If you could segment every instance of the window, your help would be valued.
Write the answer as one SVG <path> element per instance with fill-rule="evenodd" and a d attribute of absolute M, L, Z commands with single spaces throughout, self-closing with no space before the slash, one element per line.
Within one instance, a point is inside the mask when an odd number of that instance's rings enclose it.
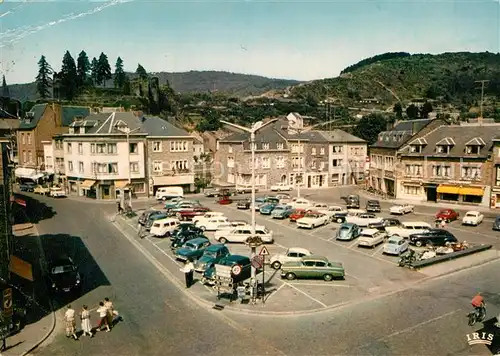
<path fill-rule="evenodd" d="M 263 157 L 262 160 L 262 168 L 268 169 L 269 167 L 270 169 L 270 161 L 269 157 Z"/>
<path fill-rule="evenodd" d="M 233 168 L 235 164 L 234 157 L 228 157 L 227 165 L 229 168 Z"/>
<path fill-rule="evenodd" d="M 449 154 L 450 152 L 451 146 L 447 145 L 438 145 L 436 148 L 436 153 L 445 154 Z"/>
<path fill-rule="evenodd" d="M 115 143 L 109 143 L 111 144 L 107 144 L 107 153 L 110 154 L 117 154 L 117 144 Z"/>
<path fill-rule="evenodd" d="M 480 167 L 462 167 L 461 172 L 461 176 L 462 178 L 475 179 L 479 179 L 481 176 L 481 171 Z"/>
<path fill-rule="evenodd" d="M 284 147 L 283 143 L 277 143 L 277 148 L 278 150 L 282 150 Z"/>
<path fill-rule="evenodd" d="M 133 192 L 138 193 L 144 193 L 145 191 L 145 183 L 134 183 L 133 182 L 132 187 Z"/>
<path fill-rule="evenodd" d="M 162 152 L 162 148 L 161 141 L 153 141 L 153 152 Z"/>
<path fill-rule="evenodd" d="M 160 161 L 154 161 L 153 164 L 153 172 L 159 173 L 162 172 L 162 162 Z"/>
<path fill-rule="evenodd" d="M 22 144 L 25 144 L 26 142 L 25 138 L 25 134 L 23 133 L 21 133 L 21 138 Z"/>
<path fill-rule="evenodd" d="M 283 156 L 277 156 L 276 159 L 276 168 L 283 168 L 285 167 L 285 163 L 284 158 Z"/>
<path fill-rule="evenodd" d="M 72 161 L 68 161 L 68 170 L 69 172 L 73 172 L 73 163 Z"/>
<path fill-rule="evenodd" d="M 496 169 L 496 186 L 500 186 L 500 166 L 497 166 Z"/>
<path fill-rule="evenodd" d="M 332 152 L 335 154 L 336 153 L 342 153 L 342 146 L 333 146 Z"/>
<path fill-rule="evenodd" d="M 232 145 L 229 145 L 228 148 L 228 153 L 233 153 L 233 149 Z"/>
<path fill-rule="evenodd" d="M 129 152 L 132 154 L 137 154 L 138 152 L 138 144 L 136 143 L 129 143 Z"/>
<path fill-rule="evenodd" d="M 405 185 L 403 186 L 404 190 L 404 194 L 409 195 L 419 195 L 420 193 L 420 187 L 413 186 L 409 186 Z"/>
<path fill-rule="evenodd" d="M 188 170 L 188 161 L 186 160 L 177 160 L 171 162 L 171 169 L 174 170 L 179 171 Z"/>
<path fill-rule="evenodd" d="M 320 162 L 319 170 L 320 169 L 321 170 L 325 169 L 325 162 Z"/>
<path fill-rule="evenodd" d="M 432 173 L 434 177 L 450 177 L 451 175 L 451 168 L 450 166 L 434 165 L 432 168 Z"/>
<path fill-rule="evenodd" d="M 299 168 L 299 158 L 297 157 L 293 157 L 292 160 L 292 167 L 295 168 Z M 302 157 L 300 157 L 300 168 L 303 168 L 304 166 L 304 158 Z"/>
<path fill-rule="evenodd" d="M 341 167 L 343 164 L 343 160 L 341 159 L 333 159 L 332 162 L 332 166 L 335 167 Z"/>
<path fill-rule="evenodd" d="M 32 141 L 31 133 L 27 133 L 27 142 L 29 145 L 33 142 Z"/>
<path fill-rule="evenodd" d="M 179 152 L 187 152 L 188 150 L 188 142 L 186 141 L 171 141 L 170 144 L 170 151 Z M 158 152 L 160 152 L 159 150 Z"/>
<path fill-rule="evenodd" d="M 257 145 L 258 144 L 254 143 L 252 145 L 254 151 L 257 150 Z"/>
<path fill-rule="evenodd" d="M 117 174 L 118 172 L 118 163 L 108 163 L 107 166 L 107 172 L 105 173 L 113 174 Z"/>
<path fill-rule="evenodd" d="M 325 155 L 325 148 L 321 147 L 323 148 L 320 148 L 320 153 L 321 155 Z"/>
<path fill-rule="evenodd" d="M 79 173 L 84 173 L 84 162 L 80 161 L 79 162 Z"/>
<path fill-rule="evenodd" d="M 82 143 L 78 143 L 78 152 L 81 156 L 83 153 L 83 145 Z"/>
<path fill-rule="evenodd" d="M 67 143 L 67 153 L 70 153 L 71 155 L 72 151 L 72 145 L 71 143 Z"/>
<path fill-rule="evenodd" d="M 104 154 L 106 149 L 106 145 L 104 144 L 96 144 L 96 152 L 99 154 Z"/>
<path fill-rule="evenodd" d="M 387 169 L 392 169 L 394 165 L 394 157 L 390 157 L 386 156 L 384 158 L 384 168 Z"/>
<path fill-rule="evenodd" d="M 422 147 L 424 146 L 418 145 L 411 145 L 410 148 L 410 153 L 422 153 Z"/>
<path fill-rule="evenodd" d="M 269 143 L 262 143 L 262 149 L 265 150 L 269 150 Z"/>
<path fill-rule="evenodd" d="M 314 146 L 311 150 L 311 155 L 316 155 L 316 149 Z"/>
<path fill-rule="evenodd" d="M 466 146 L 466 153 L 469 154 L 479 154 L 480 152 L 481 146 L 477 145 L 470 145 Z"/>
<path fill-rule="evenodd" d="M 405 165 L 405 174 L 411 176 L 421 176 L 422 174 L 422 165 L 416 164 Z"/>
<path fill-rule="evenodd" d="M 29 150 L 28 153 L 28 161 L 29 163 L 33 163 L 33 155 L 31 150 Z"/>
<path fill-rule="evenodd" d="M 130 162 L 130 168 L 129 166 L 130 172 L 134 173 L 138 173 L 139 171 L 139 163 L 137 162 Z"/>
<path fill-rule="evenodd" d="M 63 148 L 63 141 L 61 140 L 55 140 L 55 148 L 58 150 L 62 150 Z"/>

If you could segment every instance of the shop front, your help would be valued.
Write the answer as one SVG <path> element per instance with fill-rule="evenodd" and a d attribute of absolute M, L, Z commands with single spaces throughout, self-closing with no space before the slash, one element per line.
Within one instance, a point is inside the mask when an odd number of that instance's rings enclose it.
<path fill-rule="evenodd" d="M 484 204 L 484 187 L 463 186 L 459 185 L 454 185 L 442 184 L 437 187 L 437 200 L 440 201 L 457 203 L 462 204 Z"/>

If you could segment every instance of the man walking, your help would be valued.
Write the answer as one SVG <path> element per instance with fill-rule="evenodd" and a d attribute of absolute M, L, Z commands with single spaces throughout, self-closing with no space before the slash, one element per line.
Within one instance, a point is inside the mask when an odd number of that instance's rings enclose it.
<path fill-rule="evenodd" d="M 72 337 L 76 340 L 78 340 L 78 338 L 76 334 L 75 310 L 71 308 L 71 305 L 68 305 L 64 316 L 65 324 L 66 336 L 69 337 L 67 338 Z"/>
<path fill-rule="evenodd" d="M 100 302 L 97 311 L 99 314 L 100 319 L 97 330 L 99 331 L 103 331 L 102 330 L 103 325 L 105 325 L 107 330 L 105 331 L 107 332 L 111 331 L 109 326 L 108 319 L 108 311 L 103 302 Z"/>
<path fill-rule="evenodd" d="M 193 284 L 194 266 L 191 259 L 187 259 L 185 263 L 185 264 L 181 270 L 185 275 L 185 280 L 186 288 L 191 288 L 189 287 Z"/>

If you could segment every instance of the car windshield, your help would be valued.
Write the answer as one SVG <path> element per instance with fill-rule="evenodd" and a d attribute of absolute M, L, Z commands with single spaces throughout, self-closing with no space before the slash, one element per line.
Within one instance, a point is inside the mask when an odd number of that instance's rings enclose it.
<path fill-rule="evenodd" d="M 193 250 L 198 248 L 197 247 L 195 244 L 191 243 L 187 242 L 189 243 L 186 243 L 184 247 L 187 249 Z"/>
<path fill-rule="evenodd" d="M 316 218 L 320 216 L 316 214 L 315 214 L 307 214 L 306 213 L 305 218 Z"/>
<path fill-rule="evenodd" d="M 71 272 L 74 270 L 73 266 L 69 265 L 62 265 L 64 266 L 59 266 L 53 267 L 51 273 L 54 274 L 61 274 L 69 272 Z"/>
<path fill-rule="evenodd" d="M 365 238 L 374 238 L 375 236 L 374 234 L 364 233 L 361 235 Z"/>
<path fill-rule="evenodd" d="M 206 251 L 204 254 L 205 257 L 215 258 L 217 255 L 217 253 L 213 251 Z"/>
<path fill-rule="evenodd" d="M 386 243 L 391 244 L 397 245 L 398 244 L 398 240 L 388 240 L 389 241 Z"/>
<path fill-rule="evenodd" d="M 468 213 L 464 216 L 470 217 L 474 217 L 477 215 L 473 213 Z"/>

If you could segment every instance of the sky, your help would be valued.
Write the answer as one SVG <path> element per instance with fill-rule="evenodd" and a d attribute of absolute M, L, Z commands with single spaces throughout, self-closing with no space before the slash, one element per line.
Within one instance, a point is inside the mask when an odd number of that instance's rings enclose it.
<path fill-rule="evenodd" d="M 375 0 L 271 1 L 237 0 L 233 1 L 187 0 L 123 0 L 105 1 L 67 0 L 63 1 L 45 0 L 17 2 L 9 0 L 0 0 L 0 74 L 4 74 L 8 84 L 32 82 L 38 73 L 37 61 L 44 54 L 55 71 L 59 70 L 64 53 L 69 50 L 75 59 L 80 51 L 85 50 L 90 58 L 106 53 L 113 69 L 117 56 L 122 57 L 126 71 L 135 71 L 139 62 L 149 72 L 179 72 L 193 70 L 220 70 L 279 78 L 310 80 L 337 76 L 342 69 L 365 58 L 387 52 L 435 53 L 463 51 L 500 53 L 500 0 L 437 1 L 427 0 L 416 1 L 404 0 L 382 1 Z"/>

